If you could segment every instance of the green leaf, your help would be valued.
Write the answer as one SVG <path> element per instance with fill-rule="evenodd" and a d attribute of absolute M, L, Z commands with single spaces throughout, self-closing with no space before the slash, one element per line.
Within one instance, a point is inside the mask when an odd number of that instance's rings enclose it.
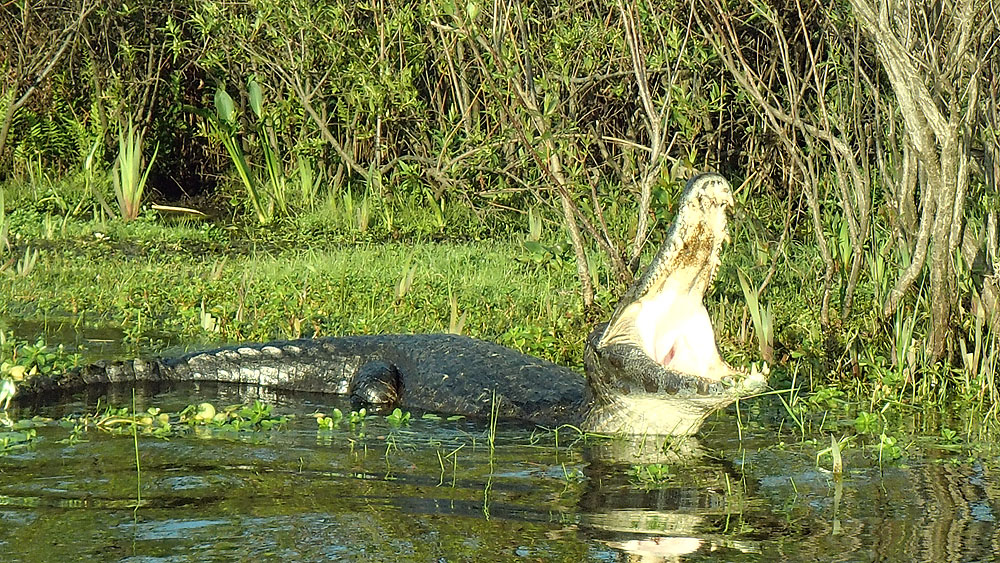
<path fill-rule="evenodd" d="M 260 85 L 254 80 L 252 78 L 248 84 L 249 99 L 252 110 L 258 119 L 262 117 L 262 91 Z"/>
<path fill-rule="evenodd" d="M 545 94 L 543 101 L 543 115 L 548 116 L 554 114 L 559 101 L 558 95 L 553 92 L 549 92 Z"/>
<path fill-rule="evenodd" d="M 223 121 L 227 123 L 234 123 L 234 102 L 230 95 L 220 86 L 216 91 L 214 100 L 218 117 Z"/>
<path fill-rule="evenodd" d="M 10 378 L 4 378 L 0 383 L 0 404 L 2 404 L 2 409 L 7 410 L 11 401 L 16 393 L 17 392 L 15 383 Z"/>

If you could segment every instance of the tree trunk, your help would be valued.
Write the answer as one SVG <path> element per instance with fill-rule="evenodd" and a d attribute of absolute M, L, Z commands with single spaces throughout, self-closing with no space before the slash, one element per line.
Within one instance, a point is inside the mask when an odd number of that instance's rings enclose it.
<path fill-rule="evenodd" d="M 989 25 L 973 27 L 979 7 L 971 0 L 944 3 L 931 15 L 932 7 L 900 8 L 882 3 L 874 4 L 869 0 L 850 0 L 859 25 L 870 38 L 894 92 L 904 126 L 907 146 L 915 157 L 918 174 L 906 167 L 896 188 L 903 217 L 897 228 L 912 226 L 912 216 L 906 206 L 913 201 L 912 177 L 917 176 L 921 194 L 919 227 L 914 241 L 912 231 L 902 238 L 912 241 L 912 262 L 898 280 L 884 306 L 884 315 L 892 316 L 925 267 L 929 274 L 929 300 L 930 324 L 927 345 L 928 358 L 933 361 L 945 357 L 952 328 L 952 311 L 957 299 L 954 256 L 963 227 L 965 193 L 969 175 L 967 145 L 976 112 L 978 81 L 983 66 L 975 63 L 977 46 L 988 44 Z M 932 28 L 925 22 L 939 20 Z"/>

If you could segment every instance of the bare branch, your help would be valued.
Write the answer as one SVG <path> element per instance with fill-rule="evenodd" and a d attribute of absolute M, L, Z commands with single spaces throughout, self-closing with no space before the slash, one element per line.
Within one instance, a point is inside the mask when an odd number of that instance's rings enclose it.
<path fill-rule="evenodd" d="M 0 124 L 0 156 L 4 152 L 6 141 L 15 113 L 26 104 L 41 83 L 43 83 L 78 36 L 79 30 L 89 14 L 98 6 L 84 1 L 81 5 L 76 18 L 59 33 L 62 39 L 43 55 L 36 58 L 30 63 L 22 61 L 21 66 L 31 66 L 30 70 L 34 75 L 23 93 L 7 107 L 3 120 Z M 13 86 L 15 90 L 20 87 L 20 80 L 15 80 Z M 41 67 L 36 73 L 33 69 Z"/>

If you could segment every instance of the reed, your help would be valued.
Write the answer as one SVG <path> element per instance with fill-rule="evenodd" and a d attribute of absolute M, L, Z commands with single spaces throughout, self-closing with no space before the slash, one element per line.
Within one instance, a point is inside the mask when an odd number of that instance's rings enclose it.
<path fill-rule="evenodd" d="M 112 172 L 112 179 L 122 218 L 127 221 L 135 220 L 139 214 L 143 195 L 149 174 L 158 154 L 159 146 L 155 147 L 147 162 L 143 163 L 143 134 L 137 130 L 130 117 L 127 125 L 119 129 L 118 137 L 119 151 Z"/>

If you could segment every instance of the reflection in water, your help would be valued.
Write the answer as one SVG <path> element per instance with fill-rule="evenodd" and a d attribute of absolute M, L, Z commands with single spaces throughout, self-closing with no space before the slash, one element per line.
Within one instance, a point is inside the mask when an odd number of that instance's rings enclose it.
<path fill-rule="evenodd" d="M 791 454 L 770 450 L 757 453 L 746 469 L 748 474 L 754 474 L 759 485 L 756 491 L 775 513 L 787 515 L 789 533 L 770 542 L 769 548 L 787 560 L 804 560 L 815 554 L 831 554 L 825 560 L 838 560 L 833 554 L 846 554 L 872 561 L 930 561 L 941 562 L 994 561 L 1000 551 L 1000 532 L 995 521 L 1000 499 L 995 460 L 966 460 L 947 453 L 942 460 L 933 450 L 921 451 L 914 447 L 908 460 L 879 467 L 876 453 L 871 459 L 856 451 L 844 465 L 849 468 L 839 482 L 828 474 L 793 459 Z"/>
<path fill-rule="evenodd" d="M 702 545 L 702 540 L 697 538 L 681 537 L 666 537 L 652 536 L 647 538 L 622 541 L 608 541 L 608 545 L 624 551 L 634 556 L 632 560 L 651 563 L 681 560 L 681 556 L 690 554 L 698 550 Z"/>
<path fill-rule="evenodd" d="M 660 459 L 655 459 L 648 447 L 630 450 L 605 444 L 590 449 L 587 487 L 579 500 L 580 520 L 597 538 L 606 538 L 605 543 L 630 555 L 630 561 L 658 562 L 683 560 L 682 556 L 697 552 L 753 553 L 758 550 L 756 541 L 740 538 L 730 533 L 734 528 L 740 528 L 744 510 L 748 507 L 748 500 L 738 475 L 703 449 L 695 438 L 685 438 L 682 442 L 672 439 L 658 450 Z M 630 459 L 648 463 L 666 463 L 671 468 L 662 481 L 638 483 L 626 464 Z M 609 458 L 609 450 L 616 455 Z"/>
<path fill-rule="evenodd" d="M 878 541 L 873 545 L 873 553 L 880 558 L 901 551 L 918 555 L 921 560 L 946 562 L 995 560 L 1000 552 L 1000 534 L 996 522 L 1000 501 L 999 488 L 996 472 L 978 462 L 958 464 L 932 459 L 922 466 L 887 471 L 883 487 L 872 487 L 874 511 L 871 524 L 873 532 L 877 530 Z"/>
<path fill-rule="evenodd" d="M 134 514 L 136 484 L 135 453 L 131 437 L 88 432 L 81 443 L 68 441 L 70 430 L 54 425 L 42 427 L 32 447 L 0 454 L 0 548 L 6 561 L 97 560 L 188 560 L 505 561 L 976 561 L 995 560 L 1000 547 L 997 458 L 938 460 L 934 451 L 910 451 L 908 462 L 881 467 L 858 448 L 845 453 L 845 473 L 840 481 L 815 466 L 815 450 L 772 448 L 773 430 L 744 429 L 744 441 L 725 433 L 732 419 L 718 425 L 702 439 L 668 444 L 609 442 L 567 444 L 567 438 L 515 428 L 500 428 L 491 456 L 483 421 L 426 421 L 416 412 L 410 426 L 392 427 L 380 418 L 321 432 L 309 413 L 351 407 L 329 396 L 288 396 L 270 391 L 203 384 L 157 396 L 154 389 L 136 394 L 141 409 L 150 403 L 171 411 L 207 399 L 222 404 L 256 398 L 300 415 L 285 429 L 250 433 L 204 431 L 168 440 L 140 438 L 143 504 Z M 98 398 L 82 396 L 70 409 L 91 412 Z M 659 464 L 655 479 L 647 479 L 635 466 Z M 131 391 L 110 394 L 117 404 L 131 404 Z"/>

